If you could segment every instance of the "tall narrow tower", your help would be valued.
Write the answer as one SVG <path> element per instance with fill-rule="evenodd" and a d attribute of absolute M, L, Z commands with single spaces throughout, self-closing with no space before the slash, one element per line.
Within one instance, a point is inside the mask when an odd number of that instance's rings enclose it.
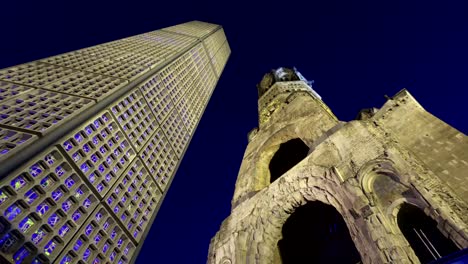
<path fill-rule="evenodd" d="M 310 83 L 296 69 L 280 68 L 266 74 L 258 86 L 259 127 L 251 131 L 248 136 L 249 142 L 240 168 L 233 198 L 231 215 L 222 223 L 220 230 L 211 241 L 208 258 L 209 264 L 272 263 L 426 263 L 453 253 L 468 247 L 468 137 L 430 114 L 405 89 L 390 99 L 379 109 L 374 108 L 361 111 L 355 121 L 340 122 L 312 88 Z"/>
<path fill-rule="evenodd" d="M 0 263 L 127 263 L 134 262 L 178 167 L 230 54 L 230 49 L 221 26 L 197 21 L 191 22 L 0 70 Z"/>

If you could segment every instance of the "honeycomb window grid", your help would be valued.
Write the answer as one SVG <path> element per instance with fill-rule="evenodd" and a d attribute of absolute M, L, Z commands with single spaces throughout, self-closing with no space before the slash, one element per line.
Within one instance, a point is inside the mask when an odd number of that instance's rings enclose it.
<path fill-rule="evenodd" d="M 226 37 L 223 29 L 221 28 L 211 35 L 204 40 L 204 42 L 208 51 L 209 57 L 212 58 L 221 47 L 224 43 L 226 41 Z"/>
<path fill-rule="evenodd" d="M 103 44 L 86 48 L 79 50 L 75 51 L 78 53 L 83 54 L 96 58 L 100 58 L 105 60 L 105 62 L 112 59 L 113 58 L 121 56 L 129 51 L 127 51 L 112 48 L 108 46 L 108 42 Z M 89 69 L 91 68 L 86 68 Z"/>
<path fill-rule="evenodd" d="M 0 79 L 3 80 L 17 83 L 31 86 L 40 88 L 45 86 L 55 81 L 65 77 L 72 74 L 74 71 L 71 69 L 66 68 L 36 61 L 7 68 L 0 70 Z"/>
<path fill-rule="evenodd" d="M 113 61 L 109 60 L 104 62 L 93 67 L 86 69 L 89 71 L 98 74 L 110 76 L 117 78 L 125 79 L 131 81 L 137 78 L 145 73 L 149 68 L 144 66 L 131 64 L 126 63 L 122 61 Z"/>
<path fill-rule="evenodd" d="M 115 219 L 105 207 L 99 205 L 87 220 L 81 227 L 70 242 L 57 259 L 57 263 L 128 263 L 135 251 L 135 246 L 118 224 Z"/>
<path fill-rule="evenodd" d="M 105 111 L 93 117 L 80 127 L 60 141 L 60 145 L 69 158 L 75 165 L 77 169 L 100 198 L 104 197 L 114 183 L 119 178 L 136 155 L 135 151 L 118 126 L 117 123 L 109 112 Z"/>
<path fill-rule="evenodd" d="M 162 85 L 158 80 L 159 76 L 157 74 L 149 79 L 143 84 L 140 87 L 141 92 L 143 93 L 147 101 L 150 108 L 152 109 L 158 123 L 161 123 L 166 117 L 169 112 L 173 107 L 173 102 L 168 88 Z"/>
<path fill-rule="evenodd" d="M 1 103 L 0 114 L 0 126 L 4 126 L 8 128 L 15 129 L 20 128 L 36 134 L 45 134 L 65 121 L 77 115 L 85 109 L 94 104 L 93 100 L 65 94 L 39 89 L 35 89 L 27 93 L 22 94 L 10 100 L 5 101 Z"/>
<path fill-rule="evenodd" d="M 98 203 L 97 199 L 81 180 L 73 169 L 55 147 L 38 156 L 35 160 L 25 165 L 21 169 L 7 177 L 0 187 L 0 207 L 2 214 L 0 218 L 2 222 L 10 223 L 10 229 L 0 237 L 4 239 L 9 236 L 20 238 L 13 247 L 19 250 L 4 251 L 0 253 L 3 257 L 12 260 L 14 255 L 25 247 L 31 249 L 25 253 L 28 259 L 37 258 L 53 261 L 71 238 L 74 232 Z"/>
<path fill-rule="evenodd" d="M 40 61 L 50 64 L 71 68 L 77 70 L 85 70 L 89 68 L 99 64 L 105 61 L 105 59 L 94 56 L 84 53 L 80 53 L 75 51 L 55 56 L 43 59 Z"/>
<path fill-rule="evenodd" d="M 139 90 L 135 89 L 129 93 L 116 103 L 110 108 L 115 118 L 121 127 L 123 131 L 138 152 L 139 152 L 149 139 L 159 125 L 156 121 L 156 119 Z"/>
<path fill-rule="evenodd" d="M 3 81 L 0 81 L 0 103 L 4 102 L 4 101 L 12 99 L 21 94 L 29 92 L 33 90 L 33 88 Z"/>
<path fill-rule="evenodd" d="M 154 179 L 162 191 L 164 192 L 166 188 L 168 183 L 173 176 L 176 166 L 179 161 L 177 157 L 168 140 L 161 129 L 158 129 L 154 134 L 152 138 L 142 150 L 139 155 L 144 162 L 148 169 L 150 174 Z"/>
<path fill-rule="evenodd" d="M 74 74 L 50 84 L 50 85 L 45 88 L 52 90 L 63 93 L 79 96 L 98 101 L 104 97 L 108 94 L 114 92 L 122 87 L 128 83 L 127 81 L 118 78 L 114 78 L 109 76 L 104 76 L 91 73 L 79 72 Z"/>
<path fill-rule="evenodd" d="M 10 156 L 13 155 L 28 145 L 37 140 L 37 136 L 33 134 L 2 128 L 0 126 L 0 162 Z"/>
<path fill-rule="evenodd" d="M 138 243 L 147 227 L 149 220 L 155 213 L 156 208 L 161 199 L 162 194 L 153 179 L 148 173 L 141 160 L 137 158 L 118 182 L 116 183 L 111 192 L 107 194 L 104 200 L 108 205 L 115 216 L 126 229 L 131 237 Z"/>
<path fill-rule="evenodd" d="M 190 137 L 186 128 L 181 118 L 175 108 L 168 116 L 161 126 L 173 149 L 176 153 L 179 158 L 181 158 L 184 150 L 189 141 Z"/>
<path fill-rule="evenodd" d="M 218 27 L 217 25 L 198 21 L 192 21 L 186 23 L 165 28 L 163 30 L 174 32 L 199 38 L 206 36 Z"/>

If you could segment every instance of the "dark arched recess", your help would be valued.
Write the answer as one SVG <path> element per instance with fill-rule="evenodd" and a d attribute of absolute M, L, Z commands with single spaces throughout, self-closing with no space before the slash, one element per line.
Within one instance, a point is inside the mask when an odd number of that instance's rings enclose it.
<path fill-rule="evenodd" d="M 270 182 L 273 182 L 290 169 L 306 157 L 309 151 L 309 147 L 299 138 L 296 138 L 281 144 L 279 150 L 275 154 L 271 160 L 269 165 L 270 175 Z"/>
<path fill-rule="evenodd" d="M 335 263 L 344 264 L 355 264 L 360 262 L 361 258 L 350 236 L 349 231 L 344 220 L 339 212 L 332 206 L 316 201 L 306 204 L 296 209 L 283 226 L 282 230 L 283 238 L 278 243 L 281 259 L 283 264 L 322 263 L 331 264 Z"/>
<path fill-rule="evenodd" d="M 398 225 L 407 240 L 422 264 L 430 262 L 455 252 L 459 250 L 457 246 L 449 239 L 444 236 L 437 227 L 437 222 L 428 216 L 419 208 L 413 205 L 404 203 L 398 212 L 397 219 Z"/>

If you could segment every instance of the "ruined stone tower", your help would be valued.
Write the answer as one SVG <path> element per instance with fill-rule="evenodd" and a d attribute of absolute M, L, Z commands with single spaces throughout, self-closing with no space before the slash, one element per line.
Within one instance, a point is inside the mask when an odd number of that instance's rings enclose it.
<path fill-rule="evenodd" d="M 448 255 L 465 256 L 468 242 L 468 137 L 429 113 L 405 89 L 389 99 L 380 109 L 373 108 L 361 111 L 356 119 L 349 122 L 339 121 L 303 76 L 296 69 L 280 68 L 266 74 L 258 86 L 259 127 L 251 131 L 248 136 L 249 142 L 245 152 L 236 183 L 231 214 L 222 224 L 220 230 L 211 241 L 208 258 L 209 264 L 280 263 L 426 263 Z"/>

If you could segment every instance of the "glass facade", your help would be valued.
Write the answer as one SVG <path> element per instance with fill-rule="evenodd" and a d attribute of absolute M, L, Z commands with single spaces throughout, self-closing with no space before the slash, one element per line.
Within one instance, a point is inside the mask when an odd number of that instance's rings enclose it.
<path fill-rule="evenodd" d="M 130 263 L 135 259 L 213 91 L 231 51 L 221 26 L 197 21 L 182 24 L 0 70 L 0 167 L 13 167 L 0 173 L 0 263 Z M 53 143 L 45 143 L 47 139 L 54 135 Z"/>

